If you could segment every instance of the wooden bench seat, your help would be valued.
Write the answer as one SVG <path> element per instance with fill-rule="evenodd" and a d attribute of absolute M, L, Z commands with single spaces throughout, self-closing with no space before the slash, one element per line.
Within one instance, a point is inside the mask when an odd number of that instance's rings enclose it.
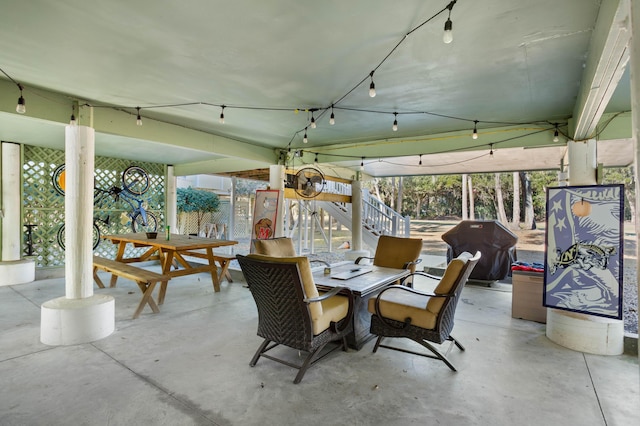
<path fill-rule="evenodd" d="M 229 283 L 233 282 L 229 269 L 231 261 L 236 259 L 236 254 L 214 254 L 214 260 L 220 265 L 219 272 L 219 279 L 221 282 L 224 277 Z"/>
<path fill-rule="evenodd" d="M 97 285 L 101 288 L 106 288 L 97 273 L 99 269 L 121 277 L 134 281 L 139 287 L 143 295 L 141 300 L 136 310 L 133 315 L 133 319 L 136 319 L 140 314 L 145 304 L 149 304 L 154 313 L 158 313 L 159 309 L 156 303 L 153 299 L 152 294 L 156 284 L 159 282 L 165 282 L 170 279 L 170 275 L 165 275 L 137 267 L 124 263 L 110 259 L 94 256 L 93 261 L 93 277 Z M 111 287 L 115 287 L 114 283 Z"/>

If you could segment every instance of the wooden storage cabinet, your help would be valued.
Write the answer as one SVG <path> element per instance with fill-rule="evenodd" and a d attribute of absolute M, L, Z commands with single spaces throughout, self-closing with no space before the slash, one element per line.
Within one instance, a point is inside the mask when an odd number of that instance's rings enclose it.
<path fill-rule="evenodd" d="M 544 288 L 543 273 L 523 271 L 512 271 L 512 317 L 544 323 L 546 323 L 546 318 L 547 308 L 542 305 L 543 301 L 543 292 Z"/>

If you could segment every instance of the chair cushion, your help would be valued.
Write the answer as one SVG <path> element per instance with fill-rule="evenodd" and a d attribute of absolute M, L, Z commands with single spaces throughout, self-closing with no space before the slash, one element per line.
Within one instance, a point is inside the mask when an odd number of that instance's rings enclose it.
<path fill-rule="evenodd" d="M 441 295 L 449 294 L 452 288 L 459 278 L 464 268 L 470 257 L 470 253 L 464 252 L 459 256 L 448 264 L 444 274 L 438 285 L 434 290 L 434 294 Z M 430 298 L 426 306 L 427 310 L 436 315 L 439 313 L 446 299 L 439 297 Z"/>
<path fill-rule="evenodd" d="M 422 240 L 418 238 L 403 238 L 384 235 L 379 238 L 374 259 L 373 264 L 379 266 L 399 269 L 403 268 L 405 263 L 414 261 L 418 259 L 422 250 Z M 415 272 L 415 265 L 410 265 L 410 271 Z"/>
<path fill-rule="evenodd" d="M 391 288 L 383 293 L 380 299 L 380 312 L 383 317 L 402 322 L 407 318 L 411 318 L 412 325 L 427 329 L 434 329 L 436 324 L 436 315 L 425 308 L 430 297 L 411 293 L 401 288 Z M 375 307 L 376 296 L 368 299 L 368 311 L 373 314 L 376 314 Z"/>
<path fill-rule="evenodd" d="M 320 302 L 322 306 L 322 315 L 316 318 L 312 318 L 313 335 L 317 335 L 324 331 L 329 327 L 331 322 L 337 322 L 345 318 L 348 312 L 349 301 L 347 297 L 339 295 L 336 295 Z"/>
<path fill-rule="evenodd" d="M 250 258 L 277 263 L 296 263 L 300 272 L 300 276 L 302 281 L 305 297 L 310 298 L 318 297 L 319 294 L 314 282 L 308 258 L 304 256 L 296 257 L 277 257 L 255 254 L 251 254 L 247 256 Z M 309 308 L 311 316 L 312 322 L 321 317 L 323 313 L 323 307 L 321 302 L 314 302 L 309 304 Z"/>
<path fill-rule="evenodd" d="M 253 240 L 256 254 L 258 254 L 276 257 L 296 257 L 295 247 L 291 238 L 282 237 L 284 238 L 265 239 L 263 240 L 257 239 Z"/>

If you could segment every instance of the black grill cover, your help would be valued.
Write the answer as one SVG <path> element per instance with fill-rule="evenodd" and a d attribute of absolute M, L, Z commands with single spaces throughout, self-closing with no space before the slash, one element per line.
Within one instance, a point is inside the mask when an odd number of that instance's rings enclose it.
<path fill-rule="evenodd" d="M 516 260 L 515 247 L 518 239 L 516 235 L 499 222 L 491 220 L 467 220 L 460 223 L 442 235 L 442 239 L 448 244 L 447 263 L 463 252 L 467 251 L 473 254 L 477 251 L 481 251 L 481 257 L 469 278 L 471 279 L 492 281 L 504 279 L 510 272 L 511 263 Z"/>

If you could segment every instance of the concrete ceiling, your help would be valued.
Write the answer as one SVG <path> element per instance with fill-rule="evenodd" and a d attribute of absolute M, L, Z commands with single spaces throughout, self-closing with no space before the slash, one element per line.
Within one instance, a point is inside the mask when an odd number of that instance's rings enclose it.
<path fill-rule="evenodd" d="M 291 166 L 315 162 L 322 168 L 346 167 L 336 174 L 351 174 L 364 163 L 366 173 L 373 176 L 515 170 L 558 169 L 569 138 L 597 137 L 599 160 L 607 166 L 628 165 L 632 160 L 628 58 L 628 0 L 515 0 L 457 1 L 451 11 L 455 41 L 446 45 L 441 39 L 449 1 L 405 0 L 401 2 L 370 0 L 308 2 L 288 0 L 240 1 L 192 0 L 188 2 L 150 0 L 89 2 L 85 0 L 33 0 L 4 4 L 0 16 L 0 68 L 14 80 L 0 74 L 0 140 L 64 148 L 64 128 L 75 104 L 80 123 L 96 128 L 96 154 L 174 164 L 178 174 L 215 173 L 264 167 L 277 162 L 282 149 Z M 15 82 L 24 86 L 27 114 L 14 113 L 19 92 Z M 310 126 L 311 110 L 319 126 L 307 129 L 309 143 L 303 143 L 304 128 Z M 371 70 L 378 95 L 368 97 Z M 141 107 L 143 126 L 135 126 L 136 108 Z M 337 123 L 331 127 L 328 122 L 332 103 Z M 476 119 L 480 136 L 475 140 L 470 137 Z M 560 142 L 552 142 L 556 122 L 560 133 Z M 224 104 L 225 124 L 218 122 Z M 394 118 L 398 119 L 398 131 L 391 130 Z"/>

